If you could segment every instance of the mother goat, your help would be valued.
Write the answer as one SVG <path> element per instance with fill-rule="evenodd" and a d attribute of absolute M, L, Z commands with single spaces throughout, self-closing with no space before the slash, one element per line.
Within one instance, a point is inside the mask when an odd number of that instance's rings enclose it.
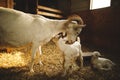
<path fill-rule="evenodd" d="M 68 37 L 67 43 L 71 44 L 71 43 L 75 42 L 76 38 L 78 35 L 82 27 L 84 27 L 83 20 L 78 16 L 73 16 L 69 18 L 66 20 L 57 20 L 49 19 L 39 15 L 35 15 L 26 13 L 12 9 L 0 7 L 0 47 L 10 47 L 15 48 L 27 45 L 27 44 L 31 44 L 31 52 L 30 50 L 32 57 L 30 67 L 30 71 L 33 72 L 34 59 L 36 52 L 39 47 L 40 44 L 41 46 L 46 43 L 50 41 L 52 37 L 53 37 L 58 34 L 58 33 L 63 32 L 67 33 L 67 39 Z M 71 22 L 73 21 L 77 21 L 78 23 L 79 24 L 75 24 Z"/>

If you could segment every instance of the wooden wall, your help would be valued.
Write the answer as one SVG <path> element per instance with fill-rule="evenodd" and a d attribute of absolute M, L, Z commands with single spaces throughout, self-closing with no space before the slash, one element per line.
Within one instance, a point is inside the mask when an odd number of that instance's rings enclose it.
<path fill-rule="evenodd" d="M 14 0 L 15 3 L 14 8 L 14 9 L 22 11 L 28 13 L 36 14 L 37 12 L 36 13 L 37 1 L 39 0 Z"/>
<path fill-rule="evenodd" d="M 0 6 L 9 8 L 13 8 L 14 4 L 13 0 L 0 0 Z"/>
<path fill-rule="evenodd" d="M 35 14 L 39 13 L 37 12 L 38 8 L 37 10 L 38 6 L 38 5 L 43 6 L 45 7 L 54 9 L 62 11 L 63 12 L 59 14 L 59 13 L 57 14 L 64 16 L 68 15 L 69 12 L 70 14 L 70 1 L 68 0 L 60 1 L 62 0 L 14 0 L 16 4 L 14 7 L 14 9 L 15 9 L 29 13 Z M 55 17 L 50 16 L 52 17 L 46 15 L 46 17 L 53 18 Z M 51 13 L 51 11 L 44 10 L 45 11 Z M 43 11 L 43 10 L 42 8 L 41 11 Z M 53 13 L 55 13 L 54 11 Z"/>
<path fill-rule="evenodd" d="M 92 46 L 96 46 L 102 48 L 106 49 L 104 50 L 108 50 L 110 51 L 114 50 L 118 51 L 120 48 L 119 46 L 120 42 L 120 19 L 119 21 L 120 17 L 120 9 L 117 7 L 112 7 L 108 8 L 101 9 L 89 11 L 84 11 L 76 12 L 76 14 L 80 15 L 83 19 L 85 22 L 87 26 L 83 29 L 82 33 L 80 34 L 81 38 L 82 41 L 80 41 L 84 44 L 90 44 Z"/>
<path fill-rule="evenodd" d="M 68 3 L 71 2 L 71 8 L 70 6 L 71 11 L 69 12 L 73 12 L 81 11 L 85 10 L 83 11 L 88 10 L 89 10 L 90 2 L 90 0 L 69 0 Z"/>
<path fill-rule="evenodd" d="M 119 18 L 120 20 L 120 1 L 118 0 L 111 0 L 111 7 L 99 9 L 93 10 L 89 10 L 89 1 L 91 0 L 71 0 L 72 4 L 71 2 L 71 14 L 77 14 L 81 16 L 86 24 L 87 25 L 83 30 L 80 35 L 82 44 L 89 46 L 87 45 L 89 45 L 93 47 L 97 47 L 102 48 L 108 51 L 119 51 L 120 47 L 119 48 L 120 40 L 120 26 L 119 28 L 120 23 Z M 82 4 L 82 5 L 79 4 L 83 3 Z"/>

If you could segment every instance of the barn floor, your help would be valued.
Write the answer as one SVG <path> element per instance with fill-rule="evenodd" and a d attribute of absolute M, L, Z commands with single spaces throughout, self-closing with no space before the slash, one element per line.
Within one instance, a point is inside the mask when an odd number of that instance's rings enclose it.
<path fill-rule="evenodd" d="M 75 71 L 71 74 L 64 77 L 61 76 L 63 71 L 63 56 L 61 52 L 59 50 L 55 45 L 53 42 L 49 42 L 49 43 L 42 47 L 42 49 L 43 55 L 41 56 L 40 57 L 42 61 L 43 65 L 39 65 L 37 62 L 38 62 L 38 57 L 36 57 L 34 68 L 35 73 L 30 73 L 28 67 L 28 65 L 30 61 L 30 54 L 26 54 L 22 52 L 16 51 L 14 51 L 10 53 L 0 53 L 0 80 L 119 80 L 120 78 L 120 61 L 119 56 L 112 56 L 115 54 L 107 53 L 103 53 L 104 56 L 110 59 L 114 62 L 116 63 L 116 64 L 115 68 L 111 71 L 104 72 L 102 71 L 96 71 L 91 69 L 89 62 L 89 58 L 84 58 L 85 63 L 84 64 L 84 68 L 82 69 L 78 69 L 76 64 L 75 66 Z M 83 51 L 93 51 L 94 49 L 87 48 L 83 46 L 83 48 L 82 46 Z"/>

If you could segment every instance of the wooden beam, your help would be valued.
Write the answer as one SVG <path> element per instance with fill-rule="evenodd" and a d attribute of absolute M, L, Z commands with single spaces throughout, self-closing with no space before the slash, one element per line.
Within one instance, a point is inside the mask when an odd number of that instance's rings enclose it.
<path fill-rule="evenodd" d="M 93 52 L 83 52 L 82 56 L 85 57 L 91 57 Z"/>
<path fill-rule="evenodd" d="M 38 5 L 38 9 L 40 9 L 53 12 L 58 13 L 62 13 L 60 10 L 56 9 L 43 6 Z"/>
<path fill-rule="evenodd" d="M 64 18 L 62 16 L 58 14 L 50 13 L 46 12 L 38 11 L 37 14 L 44 15 L 44 16 L 48 16 L 58 18 Z"/>

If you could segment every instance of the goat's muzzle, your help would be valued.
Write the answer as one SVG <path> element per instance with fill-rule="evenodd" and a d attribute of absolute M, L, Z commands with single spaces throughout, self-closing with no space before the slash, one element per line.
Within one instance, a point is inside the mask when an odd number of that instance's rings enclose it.
<path fill-rule="evenodd" d="M 76 41 L 69 40 L 71 41 L 66 41 L 65 44 L 72 44 Z"/>

